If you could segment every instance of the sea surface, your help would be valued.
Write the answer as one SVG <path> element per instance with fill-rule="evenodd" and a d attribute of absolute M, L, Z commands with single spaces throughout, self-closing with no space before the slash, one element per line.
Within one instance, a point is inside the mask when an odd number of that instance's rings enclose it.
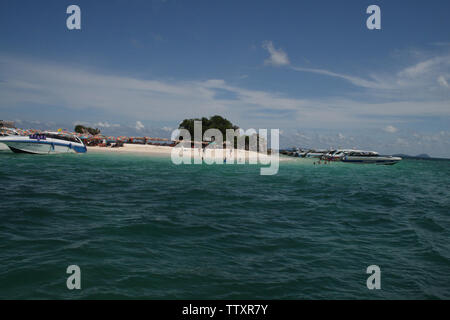
<path fill-rule="evenodd" d="M 450 161 L 424 160 L 405 160 L 395 166 L 344 164 L 314 165 L 308 161 L 296 160 L 281 162 L 278 175 L 261 177 L 258 165 L 175 165 L 165 156 L 110 154 L 60 155 L 42 156 L 0 152 L 0 299 L 319 299 L 450 299 Z M 381 268 L 381 290 L 368 290 L 366 268 L 375 264 Z M 81 270 L 81 290 L 67 290 L 68 265 L 78 265 Z"/>

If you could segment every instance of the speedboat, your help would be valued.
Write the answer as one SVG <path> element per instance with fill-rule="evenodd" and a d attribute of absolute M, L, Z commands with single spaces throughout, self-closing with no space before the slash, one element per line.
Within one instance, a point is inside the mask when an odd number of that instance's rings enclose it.
<path fill-rule="evenodd" d="M 322 160 L 331 161 L 341 161 L 342 159 L 347 153 L 355 151 L 359 151 L 360 150 L 348 149 L 337 149 L 333 150 L 332 150 L 327 153 L 323 155 Z"/>
<path fill-rule="evenodd" d="M 309 150 L 309 151 L 305 153 L 303 157 L 308 158 L 318 158 L 320 159 L 329 151 L 325 150 Z"/>
<path fill-rule="evenodd" d="M 342 162 L 354 163 L 369 164 L 373 164 L 392 165 L 397 163 L 403 159 L 399 157 L 387 156 L 382 156 L 377 153 L 373 151 L 351 150 L 346 150 L 344 151 L 338 152 L 334 154 L 334 157 L 339 157 Z"/>
<path fill-rule="evenodd" d="M 0 137 L 13 136 L 17 136 L 19 135 L 17 131 L 11 128 L 1 127 L 0 130 Z M 5 143 L 0 143 L 0 151 L 8 151 L 10 150 L 7 145 L 3 144 Z"/>
<path fill-rule="evenodd" d="M 292 154 L 292 156 L 296 157 L 300 157 L 301 158 L 305 157 L 305 156 L 307 152 L 299 148 L 295 148 Z"/>
<path fill-rule="evenodd" d="M 8 146 L 10 150 L 16 153 L 44 154 L 61 153 L 86 153 L 87 149 L 81 139 L 74 135 L 56 132 L 45 132 L 41 133 L 38 133 L 27 136 L 4 136 L 0 137 L 0 142 Z"/>

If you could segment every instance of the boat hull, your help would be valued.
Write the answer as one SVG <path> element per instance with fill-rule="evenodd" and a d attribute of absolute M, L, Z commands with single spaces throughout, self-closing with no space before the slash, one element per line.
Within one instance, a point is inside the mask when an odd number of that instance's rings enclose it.
<path fill-rule="evenodd" d="M 306 153 L 304 156 L 304 157 L 309 158 L 317 158 L 319 159 L 325 154 L 321 153 Z"/>
<path fill-rule="evenodd" d="M 393 165 L 401 161 L 402 159 L 398 157 L 391 157 L 387 158 L 377 157 L 345 157 L 340 161 L 348 163 L 365 164 L 389 165 Z"/>
<path fill-rule="evenodd" d="M 71 153 L 85 153 L 87 150 L 85 146 L 80 144 L 72 143 L 65 143 L 49 141 L 1 141 L 8 146 L 10 150 L 16 153 L 41 154 Z"/>
<path fill-rule="evenodd" d="M 10 149 L 6 144 L 2 143 L 0 143 L 0 151 L 10 151 Z"/>

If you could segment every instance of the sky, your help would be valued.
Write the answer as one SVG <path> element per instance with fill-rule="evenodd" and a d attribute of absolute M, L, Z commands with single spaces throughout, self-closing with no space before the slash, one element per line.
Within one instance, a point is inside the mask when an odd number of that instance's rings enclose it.
<path fill-rule="evenodd" d="M 296 146 L 314 148 L 357 148 L 374 150 L 384 154 L 403 153 L 415 155 L 424 152 L 436 157 L 450 157 L 450 0 L 419 0 L 380 1 L 350 0 L 343 1 L 307 0 L 303 1 L 227 0 L 137 0 L 121 1 L 47 0 L 43 1 L 1 0 L 0 8 L 0 119 L 16 121 L 16 126 L 45 129 L 72 128 L 76 123 L 98 127 L 107 135 L 169 136 L 184 118 L 221 115 L 244 129 L 280 129 L 280 146 L 286 147 Z M 81 8 L 81 30 L 68 30 L 66 8 L 73 3 Z M 368 30 L 366 7 L 375 4 L 381 8 L 381 30 Z"/>

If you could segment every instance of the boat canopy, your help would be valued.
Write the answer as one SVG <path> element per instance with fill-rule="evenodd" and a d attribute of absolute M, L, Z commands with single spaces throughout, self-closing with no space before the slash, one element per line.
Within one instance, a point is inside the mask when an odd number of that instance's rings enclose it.
<path fill-rule="evenodd" d="M 41 134 L 39 134 L 49 138 L 57 139 L 61 140 L 73 142 L 78 143 L 82 143 L 82 141 L 76 136 L 68 134 L 52 132 L 45 132 Z"/>

